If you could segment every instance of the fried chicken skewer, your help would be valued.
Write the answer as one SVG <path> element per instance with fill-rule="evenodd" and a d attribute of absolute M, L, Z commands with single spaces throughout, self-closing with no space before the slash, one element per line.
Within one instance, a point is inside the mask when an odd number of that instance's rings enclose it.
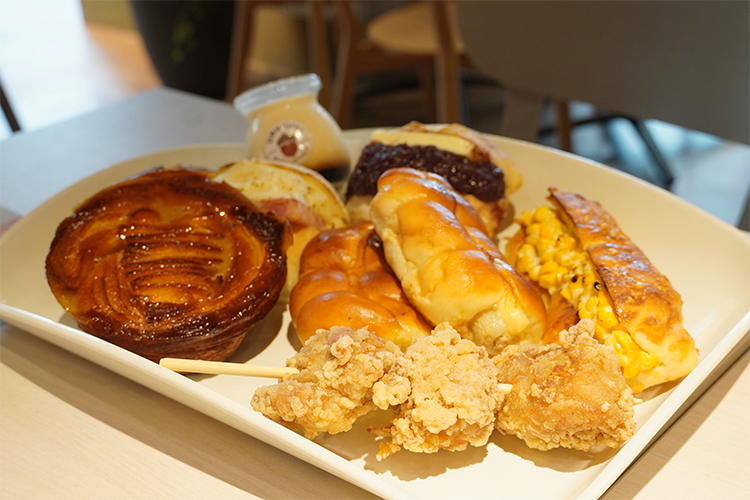
<path fill-rule="evenodd" d="M 454 451 L 486 444 L 493 430 L 518 436 L 533 448 L 544 450 L 561 447 L 583 450 L 602 445 L 617 447 L 632 436 L 635 429 L 632 392 L 619 369 L 619 361 L 612 348 L 598 343 L 592 338 L 593 322 L 583 319 L 580 324 L 561 334 L 561 345 L 509 346 L 499 355 L 490 360 L 485 348 L 463 338 L 448 324 L 439 325 L 429 336 L 418 339 L 402 354 L 392 342 L 383 340 L 365 329 L 355 330 L 340 327 L 318 333 L 286 364 L 299 367 L 301 372 L 274 386 L 260 388 L 253 397 L 253 408 L 285 426 L 300 429 L 311 439 L 323 432 L 333 434 L 350 430 L 357 418 L 377 408 L 395 410 L 390 425 L 370 429 L 373 433 L 391 440 L 381 442 L 377 458 L 382 459 L 403 448 L 413 452 L 433 453 L 442 449 Z"/>

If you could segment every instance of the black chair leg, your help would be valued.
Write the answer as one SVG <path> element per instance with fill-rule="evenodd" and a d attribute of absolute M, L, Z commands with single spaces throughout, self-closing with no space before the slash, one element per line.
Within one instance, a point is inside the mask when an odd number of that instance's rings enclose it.
<path fill-rule="evenodd" d="M 4 91 L 4 90 L 0 81 L 0 104 L 7 120 L 13 132 L 17 132 L 20 131 L 20 126 L 17 120 Z"/>
<path fill-rule="evenodd" d="M 656 165 L 659 169 L 664 179 L 664 184 L 667 189 L 670 189 L 674 179 L 668 164 L 654 140 L 644 121 L 639 119 L 629 117 L 629 119 L 636 129 L 652 157 Z"/>

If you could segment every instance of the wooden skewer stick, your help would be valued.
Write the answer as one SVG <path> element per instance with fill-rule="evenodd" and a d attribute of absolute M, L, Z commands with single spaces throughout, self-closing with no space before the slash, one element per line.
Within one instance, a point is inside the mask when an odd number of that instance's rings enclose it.
<path fill-rule="evenodd" d="M 171 358 L 161 358 L 160 365 L 177 372 L 184 373 L 217 374 L 223 374 L 248 376 L 283 379 L 286 377 L 298 373 L 297 368 L 287 367 L 273 367 L 253 365 L 247 365 L 240 363 L 221 362 L 211 361 Z M 512 384 L 499 383 L 500 388 L 505 394 L 509 394 L 513 388 Z M 634 404 L 639 404 L 643 401 L 634 397 Z"/>
<path fill-rule="evenodd" d="M 248 365 L 240 363 L 223 362 L 199 360 L 172 358 L 161 358 L 160 365 L 171 370 L 182 373 L 221 374 L 275 378 L 283 379 L 287 376 L 298 373 L 297 368 L 287 367 L 275 367 L 252 365 Z M 506 394 L 510 393 L 513 386 L 510 384 L 499 383 L 499 387 Z"/>
<path fill-rule="evenodd" d="M 199 360 L 171 358 L 161 358 L 160 365 L 177 372 L 184 373 L 217 374 L 223 374 L 262 377 L 283 379 L 288 376 L 299 372 L 296 368 L 286 367 L 274 367 L 251 365 L 247 365 L 240 363 L 223 362 Z"/>

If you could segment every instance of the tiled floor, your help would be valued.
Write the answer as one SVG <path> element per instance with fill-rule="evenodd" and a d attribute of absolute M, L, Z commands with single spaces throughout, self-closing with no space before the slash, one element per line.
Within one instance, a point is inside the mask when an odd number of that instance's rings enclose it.
<path fill-rule="evenodd" d="M 34 130 L 98 108 L 160 84 L 137 33 L 126 29 L 85 23 L 79 0 L 0 0 L 0 79 L 24 131 Z M 750 147 L 744 144 L 728 143 L 707 135 L 651 120 L 648 125 L 674 176 L 673 192 L 733 225 L 740 222 L 750 184 Z M 629 123 L 615 120 L 606 125 L 587 125 L 576 129 L 573 136 L 574 152 L 658 183 L 658 173 L 643 144 Z M 408 91 L 373 96 L 359 102 L 357 126 L 399 125 L 411 119 L 421 119 L 418 99 Z M 493 132 L 499 129 L 502 107 L 502 96 L 492 89 L 468 87 L 468 101 L 472 126 L 485 132 Z M 574 116 L 586 115 L 592 111 L 585 103 L 575 103 Z M 13 133 L 3 119 L 0 125 L 0 141 Z M 554 136 L 540 137 L 540 142 L 554 145 Z"/>

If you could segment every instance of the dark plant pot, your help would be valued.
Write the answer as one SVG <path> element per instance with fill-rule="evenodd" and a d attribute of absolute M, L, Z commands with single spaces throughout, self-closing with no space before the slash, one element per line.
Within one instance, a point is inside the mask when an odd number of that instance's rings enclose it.
<path fill-rule="evenodd" d="M 136 22 L 151 60 L 159 76 L 166 86 L 218 99 L 225 98 L 235 1 L 186 0 L 182 1 L 144 0 L 132 0 L 131 4 Z"/>

